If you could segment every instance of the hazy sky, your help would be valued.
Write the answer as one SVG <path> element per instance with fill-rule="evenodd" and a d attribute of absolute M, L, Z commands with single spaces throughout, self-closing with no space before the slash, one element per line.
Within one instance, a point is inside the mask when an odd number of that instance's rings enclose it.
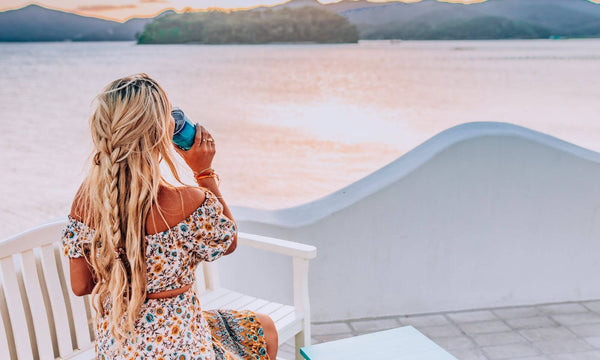
<path fill-rule="evenodd" d="M 8 0 L 0 0 L 0 11 L 3 10 L 19 8 L 32 3 L 36 3 L 43 6 L 68 11 L 75 12 L 79 14 L 95 16 L 119 20 L 123 20 L 130 17 L 138 15 L 143 16 L 150 16 L 155 14 L 166 8 L 173 8 L 178 11 L 186 7 L 191 7 L 195 9 L 201 9 L 210 7 L 231 8 L 250 7 L 260 5 L 271 5 L 284 2 L 286 0 L 123 0 L 119 1 L 115 0 L 44 0 L 38 1 Z M 477 2 L 482 0 L 444 0 L 448 2 Z M 319 0 L 323 3 L 332 3 L 340 0 Z M 373 2 L 385 2 L 391 0 L 370 0 Z M 416 0 L 406 0 L 406 2 L 411 2 Z"/>

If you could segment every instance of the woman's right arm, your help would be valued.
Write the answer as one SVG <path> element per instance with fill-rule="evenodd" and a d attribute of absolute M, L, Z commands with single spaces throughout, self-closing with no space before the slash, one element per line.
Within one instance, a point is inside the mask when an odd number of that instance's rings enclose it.
<path fill-rule="evenodd" d="M 235 223 L 231 212 L 225 201 L 222 197 L 217 185 L 216 180 L 212 177 L 201 179 L 197 182 L 199 186 L 209 189 L 212 192 L 217 196 L 219 201 L 223 206 L 223 214 Z M 236 250 L 237 244 L 237 230 L 231 244 L 223 255 L 227 255 L 231 253 Z M 237 229 L 237 222 L 236 227 Z"/>
<path fill-rule="evenodd" d="M 69 256 L 71 289 L 75 295 L 80 296 L 91 294 L 95 284 L 92 267 L 88 260 L 87 255 L 83 254 L 79 248 L 73 248 L 73 251 L 67 252 L 67 254 L 75 255 L 75 257 Z M 80 186 L 75 196 L 69 215 L 73 218 L 81 222 L 83 217 L 83 186 Z M 91 241 L 91 239 L 85 239 L 81 238 L 82 234 L 76 234 L 80 245 L 84 241 Z M 69 246 L 75 246 L 75 244 L 70 243 Z"/>
<path fill-rule="evenodd" d="M 83 295 L 91 294 L 95 284 L 93 280 L 93 271 L 90 265 L 85 257 L 80 257 L 76 258 L 70 258 L 70 277 L 71 287 L 74 294 L 78 296 L 85 296 Z"/>
<path fill-rule="evenodd" d="M 216 150 L 214 141 L 203 141 L 203 139 L 213 138 L 203 126 L 196 124 L 196 133 L 194 142 L 191 148 L 186 151 L 175 147 L 176 151 L 180 154 L 193 172 L 196 173 L 212 167 L 212 163 Z M 223 207 L 223 214 L 236 224 L 236 230 L 237 226 L 230 210 L 222 196 L 214 177 L 210 177 L 198 180 L 198 185 L 207 189 L 214 193 Z M 223 255 L 227 255 L 231 253 L 236 249 L 237 243 L 237 230 L 233 239 L 231 244 Z"/>

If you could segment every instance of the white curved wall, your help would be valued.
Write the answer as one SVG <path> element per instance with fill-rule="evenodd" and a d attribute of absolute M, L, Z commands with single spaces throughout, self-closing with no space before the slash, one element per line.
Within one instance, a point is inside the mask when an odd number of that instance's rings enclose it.
<path fill-rule="evenodd" d="M 291 208 L 269 211 L 232 206 L 232 211 L 241 231 L 268 235 L 316 245 L 318 257 L 310 262 L 309 287 L 313 320 L 323 321 L 400 314 L 408 314 L 600 298 L 600 288 L 595 275 L 600 272 L 600 155 L 545 134 L 507 123 L 479 122 L 460 125 L 442 132 L 376 172 L 338 191 L 313 202 Z M 250 249 L 238 248 L 237 252 L 218 261 L 223 284 L 246 293 L 292 303 L 291 262 L 283 256 L 266 254 Z"/>

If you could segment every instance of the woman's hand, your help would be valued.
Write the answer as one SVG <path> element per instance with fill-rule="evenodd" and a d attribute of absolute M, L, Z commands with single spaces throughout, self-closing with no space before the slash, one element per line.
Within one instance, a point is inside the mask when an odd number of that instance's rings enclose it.
<path fill-rule="evenodd" d="M 197 173 L 208 168 L 212 167 L 212 163 L 215 153 L 215 144 L 214 140 L 208 131 L 202 126 L 196 123 L 196 131 L 194 143 L 189 150 L 184 150 L 175 145 L 174 146 L 176 150 L 182 157 L 193 172 Z"/>

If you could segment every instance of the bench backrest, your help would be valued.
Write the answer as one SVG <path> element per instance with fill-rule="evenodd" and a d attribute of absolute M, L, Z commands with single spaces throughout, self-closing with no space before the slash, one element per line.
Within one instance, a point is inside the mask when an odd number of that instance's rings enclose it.
<path fill-rule="evenodd" d="M 8 349 L 9 353 L 0 355 L 1 358 L 20 359 L 46 359 L 65 358 L 77 351 L 92 348 L 94 339 L 93 312 L 89 295 L 81 297 L 75 296 L 71 290 L 69 270 L 69 259 L 62 254 L 60 243 L 61 232 L 67 220 L 49 223 L 12 237 L 0 242 L 0 349 Z M 213 288 L 216 283 L 216 275 L 211 263 L 202 263 L 196 270 L 197 290 L 200 294 Z"/>

